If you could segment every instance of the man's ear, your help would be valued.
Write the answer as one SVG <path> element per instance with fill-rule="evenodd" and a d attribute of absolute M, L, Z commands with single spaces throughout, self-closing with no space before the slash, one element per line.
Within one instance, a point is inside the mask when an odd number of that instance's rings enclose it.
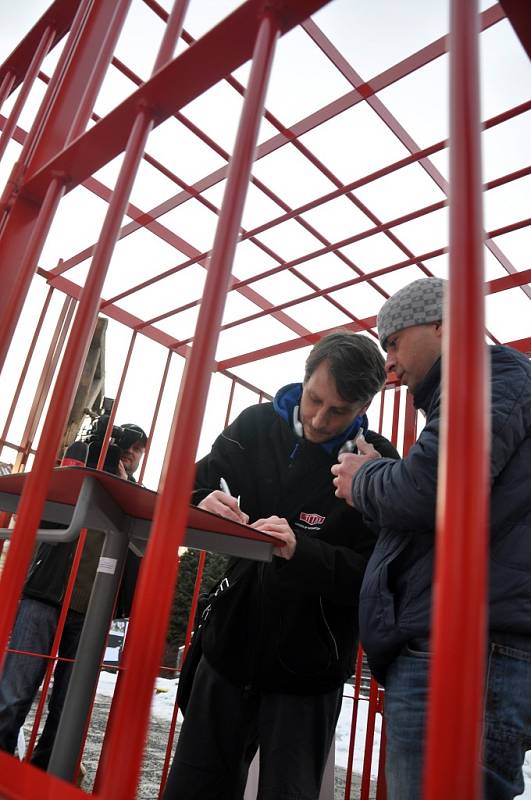
<path fill-rule="evenodd" d="M 360 416 L 365 415 L 371 403 L 371 401 L 369 401 L 358 411 L 357 416 Z"/>
<path fill-rule="evenodd" d="M 443 332 L 443 325 L 442 321 L 435 323 L 435 332 L 437 337 L 441 339 Z"/>

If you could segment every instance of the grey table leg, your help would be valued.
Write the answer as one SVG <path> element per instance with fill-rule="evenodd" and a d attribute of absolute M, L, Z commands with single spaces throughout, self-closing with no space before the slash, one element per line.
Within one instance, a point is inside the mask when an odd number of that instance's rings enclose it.
<path fill-rule="evenodd" d="M 122 513 L 102 487 L 96 481 L 91 501 L 108 518 L 106 535 L 94 584 L 67 693 L 63 710 L 49 764 L 48 771 L 58 777 L 72 782 L 81 748 L 85 727 L 98 681 L 101 661 L 111 621 L 113 608 L 122 573 L 128 546 L 128 535 L 123 532 Z"/>

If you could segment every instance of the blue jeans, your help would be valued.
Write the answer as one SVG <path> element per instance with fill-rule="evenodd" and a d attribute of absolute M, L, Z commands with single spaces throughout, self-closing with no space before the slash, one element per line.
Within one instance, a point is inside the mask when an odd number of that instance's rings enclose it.
<path fill-rule="evenodd" d="M 15 751 L 19 729 L 23 724 L 46 672 L 47 660 L 33 656 L 7 653 L 0 682 L 0 749 L 11 753 Z M 50 653 L 57 626 L 60 609 L 41 601 L 23 597 L 20 603 L 9 646 L 13 649 L 44 654 Z M 72 663 L 59 661 L 54 672 L 53 687 L 48 703 L 48 713 L 45 725 L 32 756 L 32 763 L 42 768 L 47 768 L 65 699 L 72 667 Z M 59 656 L 63 658 L 74 658 L 79 641 L 84 620 L 84 614 L 69 610 L 59 648 Z"/>
<path fill-rule="evenodd" d="M 524 791 L 522 768 L 526 751 L 531 749 L 531 638 L 501 633 L 490 642 L 487 669 L 482 770 L 485 800 L 510 800 Z M 387 800 L 422 800 L 423 746 L 425 739 L 425 715 L 430 657 L 428 653 L 406 648 L 388 669 L 385 698 L 385 713 L 387 737 L 386 764 Z"/>

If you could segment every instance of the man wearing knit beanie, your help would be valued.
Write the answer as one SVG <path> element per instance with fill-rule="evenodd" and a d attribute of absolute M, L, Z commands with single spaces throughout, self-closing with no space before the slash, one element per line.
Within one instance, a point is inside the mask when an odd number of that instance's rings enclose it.
<path fill-rule="evenodd" d="M 426 415 L 426 423 L 418 439 L 401 462 L 377 457 L 365 443 L 357 441 L 359 455 L 343 454 L 332 470 L 337 494 L 355 507 L 367 522 L 382 531 L 365 573 L 360 600 L 360 634 L 373 674 L 386 689 L 385 712 L 387 726 L 386 771 L 388 800 L 421 800 L 430 653 L 430 624 L 434 553 L 438 450 L 441 398 L 441 365 L 445 280 L 424 277 L 402 288 L 383 305 L 377 320 L 380 343 L 387 353 L 386 366 L 412 394 L 415 407 Z M 531 751 L 531 502 L 530 481 L 531 447 L 531 363 L 525 355 L 505 346 L 489 347 L 491 375 L 491 455 L 489 643 L 486 679 L 482 772 L 485 800 L 510 800 L 524 791 L 522 767 L 526 751 Z"/>

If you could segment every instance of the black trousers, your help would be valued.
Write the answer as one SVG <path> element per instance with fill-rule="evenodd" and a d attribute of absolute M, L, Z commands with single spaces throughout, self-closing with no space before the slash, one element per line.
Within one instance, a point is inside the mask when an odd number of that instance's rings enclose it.
<path fill-rule="evenodd" d="M 342 699 L 342 688 L 326 694 L 306 696 L 251 692 L 235 687 L 212 669 L 203 656 L 199 664 L 164 794 L 164 800 L 243 800 L 249 766 L 256 752 L 260 747 L 260 767 L 258 800 L 317 800 L 328 755 L 332 744 Z"/>

